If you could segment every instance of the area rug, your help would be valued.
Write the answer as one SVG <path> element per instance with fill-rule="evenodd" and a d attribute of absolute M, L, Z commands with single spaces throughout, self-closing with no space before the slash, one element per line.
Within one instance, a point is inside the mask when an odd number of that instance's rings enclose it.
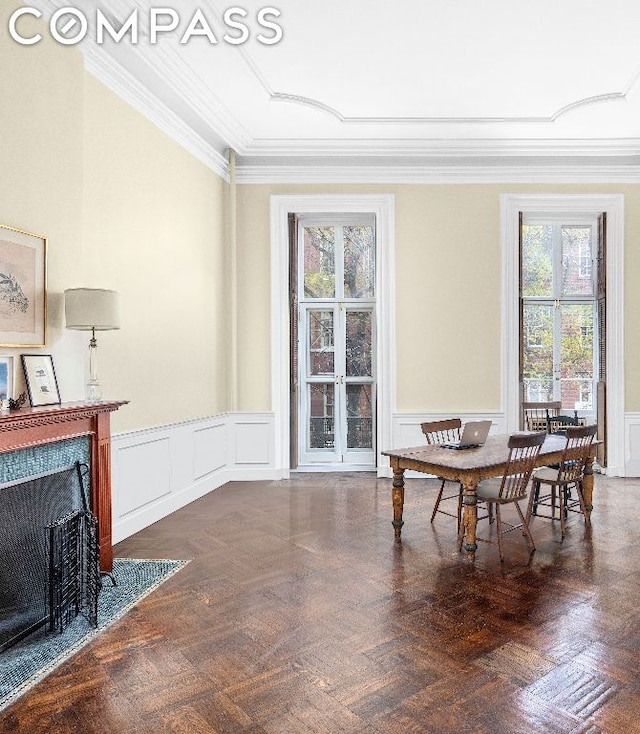
<path fill-rule="evenodd" d="M 114 559 L 113 575 L 117 583 L 115 587 L 106 576 L 98 600 L 98 626 L 94 629 L 83 616 L 77 617 L 62 634 L 45 632 L 46 626 L 35 632 L 19 643 L 0 654 L 0 710 L 5 708 L 130 610 L 136 604 L 188 563 L 189 561 L 159 560 Z"/>

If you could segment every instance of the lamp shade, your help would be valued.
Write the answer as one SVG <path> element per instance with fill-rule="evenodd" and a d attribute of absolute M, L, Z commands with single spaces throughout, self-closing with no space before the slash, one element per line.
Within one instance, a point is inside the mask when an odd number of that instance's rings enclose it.
<path fill-rule="evenodd" d="M 93 288 L 75 288 L 64 291 L 66 328 L 77 330 L 112 330 L 120 328 L 120 319 L 118 297 L 117 291 Z"/>

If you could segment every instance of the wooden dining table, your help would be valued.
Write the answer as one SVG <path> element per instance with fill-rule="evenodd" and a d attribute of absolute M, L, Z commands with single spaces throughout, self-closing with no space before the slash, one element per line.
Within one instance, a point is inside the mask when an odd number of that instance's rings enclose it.
<path fill-rule="evenodd" d="M 464 547 L 468 554 L 474 555 L 477 548 L 476 537 L 477 515 L 477 486 L 481 480 L 503 475 L 509 458 L 508 435 L 488 436 L 485 444 L 479 447 L 457 450 L 437 445 L 424 445 L 417 447 L 386 450 L 381 453 L 389 457 L 393 475 L 392 494 L 393 516 L 392 523 L 396 538 L 400 540 L 403 523 L 403 514 L 405 481 L 404 474 L 407 469 L 461 483 L 463 490 L 463 517 Z M 560 461 L 566 441 L 563 435 L 547 435 L 537 459 L 536 466 L 550 465 Z M 585 521 L 588 527 L 591 521 L 593 486 L 593 463 L 598 443 L 594 441 L 584 470 L 583 489 L 585 508 Z"/>

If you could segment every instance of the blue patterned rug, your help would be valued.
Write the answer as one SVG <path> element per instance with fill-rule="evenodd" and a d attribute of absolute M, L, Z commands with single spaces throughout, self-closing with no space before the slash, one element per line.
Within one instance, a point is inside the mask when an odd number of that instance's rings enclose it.
<path fill-rule="evenodd" d="M 47 634 L 45 626 L 6 651 L 0 653 L 0 710 L 9 705 L 108 627 L 123 616 L 137 603 L 175 573 L 186 565 L 189 561 L 156 560 L 115 559 L 113 571 L 118 586 L 113 586 L 109 579 L 105 577 L 99 597 L 98 610 L 98 628 L 92 628 L 84 617 L 79 616 L 60 634 Z"/>

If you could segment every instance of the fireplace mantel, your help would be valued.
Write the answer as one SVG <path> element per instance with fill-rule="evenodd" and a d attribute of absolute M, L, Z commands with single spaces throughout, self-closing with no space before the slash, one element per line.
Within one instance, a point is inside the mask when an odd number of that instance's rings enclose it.
<path fill-rule="evenodd" d="M 98 519 L 100 546 L 100 571 L 111 572 L 113 562 L 111 516 L 111 495 L 110 414 L 129 401 L 101 401 L 97 402 L 73 402 L 56 405 L 22 409 L 0 414 L 0 454 L 84 436 L 89 438 L 91 489 L 91 507 Z"/>

